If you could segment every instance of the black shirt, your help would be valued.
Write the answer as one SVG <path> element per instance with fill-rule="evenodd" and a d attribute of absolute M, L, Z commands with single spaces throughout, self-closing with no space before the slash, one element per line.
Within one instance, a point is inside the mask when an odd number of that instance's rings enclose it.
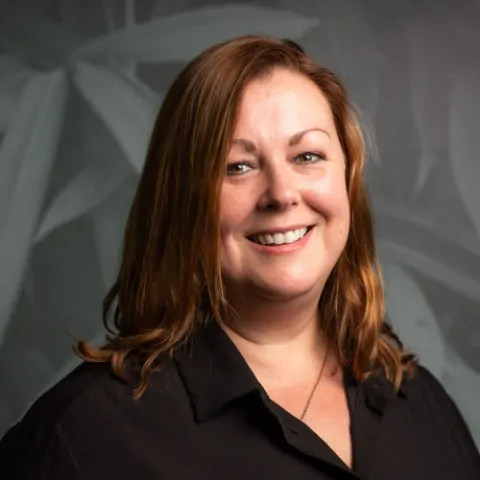
<path fill-rule="evenodd" d="M 115 480 L 234 479 L 316 480 L 329 479 L 400 480 L 480 480 L 480 458 L 470 434 L 453 402 L 430 373 L 421 366 L 413 379 L 404 382 L 399 393 L 395 395 L 391 384 L 381 375 L 359 384 L 349 375 L 344 375 L 350 412 L 354 467 L 350 470 L 320 437 L 295 417 L 270 400 L 235 346 L 217 324 L 212 324 L 197 335 L 193 347 L 180 350 L 173 360 L 166 361 L 162 370 L 151 375 L 149 387 L 141 399 L 133 401 L 131 388 L 113 376 L 106 364 L 83 364 L 38 400 L 22 420 L 5 435 L 0 444 L 0 476 L 1 480 L 62 479 Z"/>

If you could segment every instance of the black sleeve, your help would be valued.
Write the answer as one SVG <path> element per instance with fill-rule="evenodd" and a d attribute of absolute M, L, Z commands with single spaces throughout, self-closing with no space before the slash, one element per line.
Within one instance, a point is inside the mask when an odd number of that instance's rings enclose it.
<path fill-rule="evenodd" d="M 480 479 L 480 455 L 470 432 L 457 406 L 441 384 L 429 371 L 422 367 L 419 367 L 420 373 L 427 396 L 430 400 L 430 408 L 435 418 L 442 425 L 436 425 L 441 429 L 445 429 L 454 444 L 461 461 L 465 468 L 465 472 L 472 472 L 472 478 Z"/>
<path fill-rule="evenodd" d="M 81 480 L 82 478 L 80 471 L 64 437 L 60 425 L 47 425 L 37 422 L 26 423 L 22 422 L 9 430 L 0 442 L 0 479 L 5 480 L 58 480 L 62 479 Z"/>

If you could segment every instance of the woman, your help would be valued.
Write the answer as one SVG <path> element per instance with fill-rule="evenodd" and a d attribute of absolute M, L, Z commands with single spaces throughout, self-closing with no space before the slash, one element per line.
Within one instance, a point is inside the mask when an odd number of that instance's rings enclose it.
<path fill-rule="evenodd" d="M 80 341 L 77 350 L 85 362 L 33 405 L 23 420 L 4 437 L 1 447 L 1 478 L 24 479 L 214 479 L 479 479 L 480 459 L 471 437 L 454 404 L 436 380 L 407 353 L 384 319 L 384 299 L 376 263 L 372 226 L 363 180 L 364 145 L 358 124 L 341 82 L 328 70 L 318 66 L 293 42 L 248 36 L 213 46 L 191 62 L 179 75 L 165 98 L 153 131 L 145 166 L 127 223 L 122 264 L 117 280 L 104 301 L 104 320 L 108 329 L 107 314 L 114 308 L 114 327 L 106 345 L 100 350 Z"/>

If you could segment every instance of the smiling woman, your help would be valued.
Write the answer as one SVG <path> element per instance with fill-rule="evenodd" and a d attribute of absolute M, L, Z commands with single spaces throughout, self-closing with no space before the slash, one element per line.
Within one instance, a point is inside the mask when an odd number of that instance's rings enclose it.
<path fill-rule="evenodd" d="M 343 85 L 333 73 L 318 65 L 294 42 L 248 36 L 215 45 L 194 59 L 175 80 L 157 117 L 140 183 L 129 215 L 120 272 L 104 303 L 104 321 L 111 335 L 100 349 L 81 341 L 75 348 L 85 362 L 36 402 L 24 419 L 7 433 L 0 446 L 0 473 L 8 479 L 200 478 L 317 479 L 479 479 L 480 459 L 468 430 L 454 403 L 433 376 L 404 351 L 402 344 L 385 321 L 383 292 L 376 258 L 372 224 L 363 178 L 364 150 L 361 131 Z M 108 320 L 113 308 L 113 326 Z"/>

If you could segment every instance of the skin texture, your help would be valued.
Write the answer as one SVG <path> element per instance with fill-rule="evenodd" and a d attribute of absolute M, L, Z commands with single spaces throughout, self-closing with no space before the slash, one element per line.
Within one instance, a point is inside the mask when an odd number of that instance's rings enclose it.
<path fill-rule="evenodd" d="M 328 350 L 319 327 L 317 307 L 324 284 L 345 246 L 349 230 L 350 212 L 345 179 L 345 158 L 339 141 L 330 107 L 324 95 L 313 82 L 299 74 L 285 69 L 276 69 L 268 77 L 253 81 L 245 89 L 229 155 L 222 189 L 221 208 L 222 234 L 221 238 L 222 272 L 228 300 L 232 308 L 223 327 L 242 354 L 271 399 L 295 415 L 300 415 L 315 382 L 323 360 L 327 356 L 327 368 L 304 421 L 326 441 L 349 466 L 351 461 L 349 418 L 341 372 Z M 262 247 L 248 239 L 252 234 L 277 230 L 287 230 L 291 227 L 314 226 L 302 241 L 282 247 Z"/>

